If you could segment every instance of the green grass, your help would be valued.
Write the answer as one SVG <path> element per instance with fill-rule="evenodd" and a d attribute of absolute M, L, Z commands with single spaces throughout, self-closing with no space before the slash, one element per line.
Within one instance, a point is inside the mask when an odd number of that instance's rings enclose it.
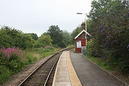
<path fill-rule="evenodd" d="M 9 70 L 6 66 L 0 65 L 0 83 L 2 83 L 6 81 L 13 73 L 13 72 Z"/>
<path fill-rule="evenodd" d="M 0 67 L 0 84 L 1 84 L 7 81 L 11 75 L 12 76 L 13 74 L 17 74 L 15 73 L 19 72 L 28 65 L 34 63 L 39 60 L 46 57 L 47 56 L 54 54 L 56 52 L 58 52 L 56 51 L 60 49 L 52 48 L 33 48 L 31 49 L 27 49 L 23 51 L 24 53 L 23 52 L 23 57 L 20 57 L 20 60 L 16 60 L 15 58 L 14 60 L 7 62 L 3 62 L 6 64 L 2 64 L 1 62 Z M 9 60 L 2 60 L 1 58 L 0 62 L 7 61 Z"/>
<path fill-rule="evenodd" d="M 44 48 L 32 48 L 34 49 L 29 49 L 25 50 L 25 55 L 26 55 L 24 59 L 25 59 L 27 63 L 32 63 L 36 61 L 40 60 L 40 59 L 50 55 L 56 52 L 58 49 L 52 48 L 46 48 L 48 49 Z"/>
<path fill-rule="evenodd" d="M 111 71 L 115 70 L 114 69 L 113 67 L 109 65 L 107 61 L 105 59 L 91 56 L 86 56 L 87 58 L 98 65 L 104 69 Z"/>

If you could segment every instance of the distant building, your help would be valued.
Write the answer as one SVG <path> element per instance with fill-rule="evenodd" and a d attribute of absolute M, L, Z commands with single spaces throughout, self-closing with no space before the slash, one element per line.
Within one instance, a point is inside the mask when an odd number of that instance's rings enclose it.
<path fill-rule="evenodd" d="M 74 38 L 75 42 L 75 52 L 78 53 L 82 53 L 84 51 L 82 50 L 86 48 L 87 40 L 87 35 L 92 36 L 84 29 Z"/>

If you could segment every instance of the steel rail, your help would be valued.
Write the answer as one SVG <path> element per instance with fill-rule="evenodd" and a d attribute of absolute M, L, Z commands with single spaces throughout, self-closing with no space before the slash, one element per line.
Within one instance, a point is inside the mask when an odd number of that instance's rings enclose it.
<path fill-rule="evenodd" d="M 59 59 L 58 57 L 58 60 L 56 62 L 52 67 L 45 81 L 44 86 L 47 86 L 47 83 L 52 72 L 54 68 L 54 66 L 55 68 Z"/>
<path fill-rule="evenodd" d="M 46 63 L 51 59 L 58 54 L 59 54 L 65 50 L 69 50 L 73 48 L 74 47 L 70 48 L 67 48 L 63 49 L 52 55 L 46 58 L 49 58 L 45 60 L 47 61 L 44 62 L 39 66 L 32 71 L 25 79 L 20 82 L 17 86 L 22 86 L 35 72 L 36 74 L 36 70 L 37 71 Z M 47 77 L 43 86 L 46 86 L 48 81 L 51 74 L 59 59 L 59 56 L 57 60 L 55 63 L 51 68 L 47 76 Z"/>
<path fill-rule="evenodd" d="M 51 56 L 49 57 L 51 58 L 49 58 L 43 63 L 33 71 L 21 82 L 20 81 L 20 85 L 19 83 L 18 86 L 22 86 L 25 82 L 26 81 L 30 78 L 28 77 L 30 77 L 39 69 L 47 62 L 53 57 L 58 54 L 60 53 L 58 51 L 57 53 Z M 61 50 L 61 52 L 62 52 L 62 51 Z M 54 66 L 53 67 L 54 69 Z M 51 70 L 52 72 L 52 69 Z M 50 74 L 49 75 L 50 77 Z M 45 83 L 46 85 L 46 82 Z M 44 84 L 44 86 L 45 86 L 45 85 Z"/>

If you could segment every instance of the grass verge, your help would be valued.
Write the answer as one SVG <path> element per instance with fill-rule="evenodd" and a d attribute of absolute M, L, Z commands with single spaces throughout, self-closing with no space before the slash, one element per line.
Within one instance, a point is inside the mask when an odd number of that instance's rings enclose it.
<path fill-rule="evenodd" d="M 9 61 L 5 59 L 0 58 L 0 84 L 2 84 L 8 80 L 11 76 L 19 72 L 23 69 L 28 65 L 34 63 L 39 60 L 46 57 L 47 56 L 48 56 L 55 53 L 55 52 L 60 49 L 55 48 L 31 48 L 33 49 L 29 49 L 23 50 L 23 56 L 21 57 L 16 57 L 19 59 L 14 59 L 10 61 Z"/>
<path fill-rule="evenodd" d="M 24 61 L 28 64 L 34 63 L 35 62 L 45 57 L 55 53 L 58 49 L 54 48 L 31 48 L 33 49 L 29 49 L 25 50 L 25 57 L 23 58 L 23 62 Z"/>
<path fill-rule="evenodd" d="M 98 65 L 104 69 L 111 71 L 114 71 L 114 68 L 113 67 L 109 65 L 107 61 L 104 60 L 106 59 L 100 58 L 99 58 L 91 56 L 87 56 L 85 57 L 92 61 L 96 63 Z"/>

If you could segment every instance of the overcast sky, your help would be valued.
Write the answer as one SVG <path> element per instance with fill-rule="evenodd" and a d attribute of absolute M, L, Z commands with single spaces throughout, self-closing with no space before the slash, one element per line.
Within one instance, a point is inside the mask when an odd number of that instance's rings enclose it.
<path fill-rule="evenodd" d="M 63 30 L 68 30 L 66 31 L 71 32 L 83 21 L 84 21 L 85 16 L 83 15 L 77 15 L 76 13 L 78 12 L 89 13 L 89 12 L 91 8 L 91 1 L 93 0 L 0 0 L 0 25 L 3 26 L 3 25 L 13 27 L 17 29 L 21 30 L 24 32 L 31 33 L 33 32 L 39 34 L 37 35 L 41 35 L 43 32 L 47 31 L 50 25 L 57 25 Z"/>

